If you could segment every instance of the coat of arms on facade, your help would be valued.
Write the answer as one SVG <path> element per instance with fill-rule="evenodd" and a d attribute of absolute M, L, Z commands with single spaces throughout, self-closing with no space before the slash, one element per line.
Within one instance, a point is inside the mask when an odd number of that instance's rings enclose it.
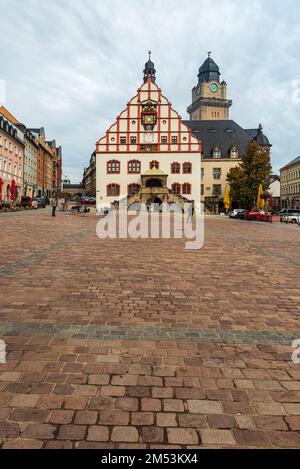
<path fill-rule="evenodd" d="M 157 122 L 157 106 L 154 102 L 149 101 L 148 102 L 142 105 L 141 121 L 143 126 L 144 126 L 145 130 L 152 131 Z"/>

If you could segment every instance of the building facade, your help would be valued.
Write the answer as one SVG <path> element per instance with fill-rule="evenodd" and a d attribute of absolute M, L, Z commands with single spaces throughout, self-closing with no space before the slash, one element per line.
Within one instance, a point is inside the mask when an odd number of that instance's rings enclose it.
<path fill-rule="evenodd" d="M 291 208 L 300 209 L 300 156 L 299 156 L 293 160 L 281 169 L 280 172 L 281 190 L 280 188 L 281 196 L 281 202 L 283 208 Z"/>
<path fill-rule="evenodd" d="M 86 195 L 88 195 L 92 197 L 96 197 L 96 152 L 93 152 L 91 156 L 89 165 L 88 167 L 84 169 L 82 185 L 84 189 Z"/>
<path fill-rule="evenodd" d="M 263 149 L 270 149 L 271 146 L 260 125 L 255 129 L 244 129 L 234 121 L 230 119 L 229 111 L 233 101 L 227 99 L 227 85 L 225 81 L 220 82 L 220 73 L 218 65 L 211 59 L 210 54 L 199 69 L 198 82 L 192 91 L 192 103 L 187 110 L 191 120 L 183 122 L 202 143 L 201 193 L 201 200 L 207 210 L 218 212 L 223 209 L 223 202 L 227 180 L 227 175 L 230 169 L 240 164 L 242 156 L 252 141 L 256 141 Z"/>
<path fill-rule="evenodd" d="M 53 192 L 60 191 L 62 187 L 62 146 L 57 147 L 55 140 L 48 142 L 46 141 L 44 128 L 29 129 L 22 123 L 7 109 L 3 105 L 0 108 L 0 115 L 18 130 L 20 136 L 22 135 L 24 146 L 24 159 L 22 163 L 23 172 L 21 184 L 19 180 L 17 186 L 17 190 L 19 194 L 31 197 L 42 196 L 50 197 Z M 18 186 L 22 184 L 22 189 Z"/>
<path fill-rule="evenodd" d="M 51 151 L 52 157 L 51 164 L 52 162 L 52 176 L 51 189 L 52 193 L 55 192 L 60 192 L 62 189 L 62 176 L 61 172 L 62 168 L 61 164 L 62 162 L 62 148 L 61 146 L 57 147 L 56 142 L 57 141 L 54 140 L 46 142 Z"/>
<path fill-rule="evenodd" d="M 51 197 L 53 190 L 52 191 L 53 179 L 53 156 L 51 148 L 47 142 L 45 136 L 45 131 L 43 127 L 37 129 L 35 128 L 29 129 L 34 136 L 38 144 L 38 160 L 37 183 L 37 196 L 39 197 L 43 196 L 47 197 Z"/>
<path fill-rule="evenodd" d="M 96 144 L 96 197 L 98 210 L 113 203 L 118 199 L 127 197 L 128 207 L 137 203 L 174 203 L 181 206 L 184 201 L 192 200 L 200 203 L 201 144 L 201 143 L 192 133 L 188 126 L 184 124 L 180 115 L 173 109 L 170 101 L 162 95 L 161 90 L 156 83 L 156 73 L 154 65 L 149 56 L 149 61 L 145 64 L 144 75 L 144 82 L 135 95 L 128 103 L 126 108 L 117 118 L 116 122 L 107 130 L 106 135 L 98 140 Z"/>
<path fill-rule="evenodd" d="M 13 184 L 15 186 L 14 195 L 14 200 L 18 202 L 23 194 L 23 178 L 24 156 L 24 135 L 18 128 L 5 118 L 4 114 L 0 114 L 0 168 L 1 188 L 0 199 L 5 201 L 11 199 L 11 189 Z"/>

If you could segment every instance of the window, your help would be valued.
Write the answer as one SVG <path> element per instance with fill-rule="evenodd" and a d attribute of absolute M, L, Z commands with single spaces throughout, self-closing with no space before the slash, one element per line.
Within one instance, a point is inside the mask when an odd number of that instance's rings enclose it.
<path fill-rule="evenodd" d="M 120 186 L 117 184 L 110 184 L 108 185 L 107 186 L 107 196 L 119 196 L 120 194 Z"/>
<path fill-rule="evenodd" d="M 120 137 L 120 143 L 121 145 L 126 144 L 126 137 Z"/>
<path fill-rule="evenodd" d="M 140 151 L 153 152 L 157 151 L 158 149 L 158 145 L 156 144 L 148 144 L 144 145 L 140 145 Z"/>
<path fill-rule="evenodd" d="M 178 143 L 178 139 L 177 136 L 172 136 L 172 144 L 177 144 Z"/>
<path fill-rule="evenodd" d="M 201 168 L 201 179 L 205 178 L 204 177 L 204 168 Z"/>
<path fill-rule="evenodd" d="M 182 194 L 189 195 L 187 194 L 191 194 L 191 184 L 187 183 L 184 183 L 182 186 Z"/>
<path fill-rule="evenodd" d="M 167 136 L 162 136 L 161 139 L 161 143 L 163 144 L 167 144 L 168 142 Z"/>
<path fill-rule="evenodd" d="M 149 165 L 150 169 L 159 169 L 159 162 L 157 161 L 151 161 Z"/>
<path fill-rule="evenodd" d="M 187 162 L 183 164 L 183 173 L 186 174 L 191 174 L 192 172 L 192 164 L 188 162 Z"/>
<path fill-rule="evenodd" d="M 233 158 L 238 158 L 239 154 L 238 156 L 238 151 L 237 147 L 233 146 L 231 149 L 230 153 L 230 157 Z"/>
<path fill-rule="evenodd" d="M 205 185 L 201 184 L 201 196 L 205 195 L 204 194 L 204 186 Z"/>
<path fill-rule="evenodd" d="M 137 138 L 134 136 L 133 135 L 130 139 L 130 143 L 132 144 L 136 144 L 137 142 Z"/>
<path fill-rule="evenodd" d="M 213 196 L 220 196 L 221 194 L 221 188 L 222 186 L 218 184 L 217 185 L 213 185 Z"/>
<path fill-rule="evenodd" d="M 141 162 L 137 160 L 132 160 L 128 161 L 128 173 L 133 174 L 140 174 L 141 170 Z"/>
<path fill-rule="evenodd" d="M 171 164 L 171 173 L 174 174 L 180 174 L 180 164 L 175 162 Z"/>
<path fill-rule="evenodd" d="M 179 183 L 173 183 L 171 187 L 172 188 L 172 192 L 177 193 L 175 194 L 180 194 L 180 191 L 181 187 Z"/>
<path fill-rule="evenodd" d="M 221 168 L 213 168 L 213 179 L 220 179 L 221 177 Z"/>
<path fill-rule="evenodd" d="M 112 160 L 107 162 L 107 174 L 119 174 L 120 172 L 120 162 L 117 160 Z"/>
<path fill-rule="evenodd" d="M 219 147 L 214 147 L 213 152 L 213 158 L 221 158 L 221 151 Z"/>
<path fill-rule="evenodd" d="M 136 192 L 140 189 L 140 185 L 135 183 L 132 183 L 128 185 L 128 195 L 130 195 Z"/>

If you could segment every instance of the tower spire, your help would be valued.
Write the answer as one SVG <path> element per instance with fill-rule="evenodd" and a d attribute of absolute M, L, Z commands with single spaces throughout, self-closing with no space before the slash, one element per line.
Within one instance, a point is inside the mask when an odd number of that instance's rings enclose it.
<path fill-rule="evenodd" d="M 149 56 L 149 60 L 148 61 L 145 65 L 144 74 L 144 83 L 146 83 L 149 77 L 154 84 L 156 80 L 156 72 L 154 64 L 151 60 L 151 55 L 152 53 L 150 49 L 148 52 Z"/>

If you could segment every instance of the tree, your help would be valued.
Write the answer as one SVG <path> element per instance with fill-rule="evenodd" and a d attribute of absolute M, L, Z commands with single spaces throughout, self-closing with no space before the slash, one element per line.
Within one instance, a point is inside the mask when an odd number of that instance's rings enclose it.
<path fill-rule="evenodd" d="M 270 154 L 269 150 L 263 149 L 255 142 L 252 142 L 242 157 L 241 162 L 238 167 L 231 168 L 227 176 L 227 181 L 231 184 L 232 197 L 232 201 L 236 203 L 241 207 L 249 209 L 255 206 L 257 197 L 259 184 L 263 184 L 263 189 L 267 191 L 269 184 L 269 179 L 272 169 L 270 159 Z"/>

